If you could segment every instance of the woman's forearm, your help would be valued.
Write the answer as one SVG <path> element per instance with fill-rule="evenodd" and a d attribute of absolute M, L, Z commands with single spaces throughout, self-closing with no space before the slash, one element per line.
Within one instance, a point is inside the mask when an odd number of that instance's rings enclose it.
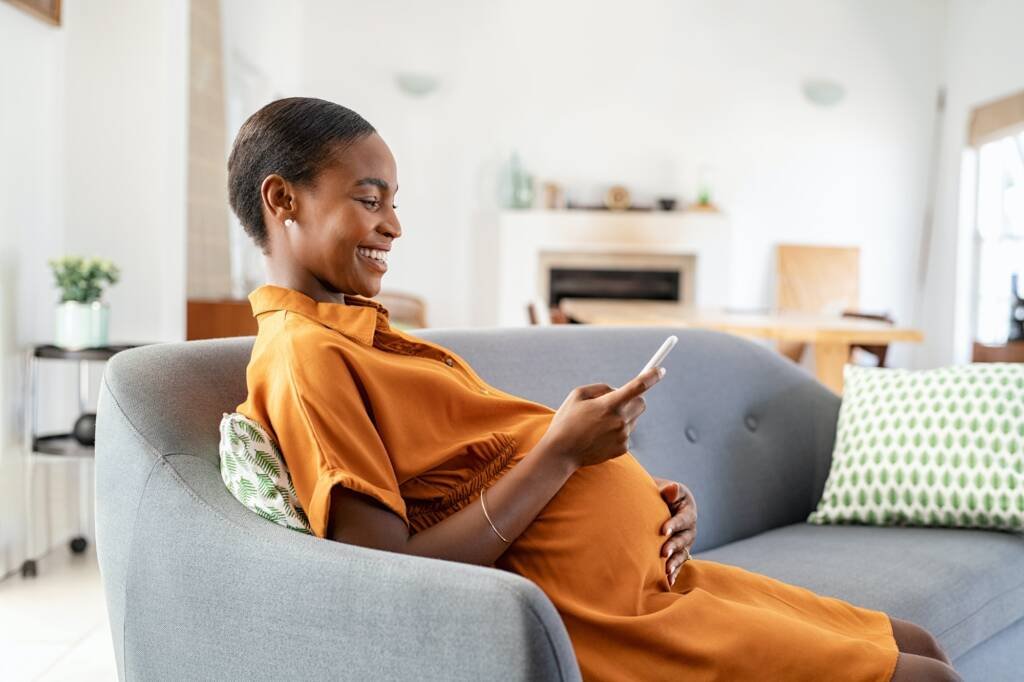
<path fill-rule="evenodd" d="M 511 542 L 522 533 L 560 489 L 576 469 L 570 458 L 557 451 L 543 439 L 523 459 L 486 490 L 485 500 L 491 521 L 501 534 Z M 410 537 L 405 548 L 406 553 L 486 566 L 494 563 L 509 546 L 494 531 L 484 514 L 479 499 L 433 526 Z"/>

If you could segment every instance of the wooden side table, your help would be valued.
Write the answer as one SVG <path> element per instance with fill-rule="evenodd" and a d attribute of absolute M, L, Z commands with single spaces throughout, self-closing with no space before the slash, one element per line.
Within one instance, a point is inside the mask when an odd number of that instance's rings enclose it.
<path fill-rule="evenodd" d="M 973 347 L 972 362 L 1024 362 L 1024 341 L 1011 341 L 1001 345 L 988 345 L 975 342 Z"/>
<path fill-rule="evenodd" d="M 78 461 L 80 469 L 79 494 L 79 534 L 70 540 L 70 549 L 76 553 L 84 552 L 87 547 L 85 523 L 90 514 L 89 503 L 90 493 L 88 485 L 90 465 L 94 458 L 94 446 L 81 444 L 72 433 L 38 434 L 38 363 L 43 359 L 77 361 L 79 366 L 78 381 L 79 415 L 87 413 L 90 393 L 88 361 L 105 361 L 120 351 L 147 344 L 146 343 L 110 345 L 76 350 L 71 350 L 48 344 L 29 346 L 27 354 L 25 429 L 24 427 L 26 456 L 25 472 L 26 480 L 25 496 L 26 512 L 26 558 L 21 567 L 22 577 L 33 577 L 38 573 L 34 545 L 32 497 L 35 465 L 41 463 Z"/>

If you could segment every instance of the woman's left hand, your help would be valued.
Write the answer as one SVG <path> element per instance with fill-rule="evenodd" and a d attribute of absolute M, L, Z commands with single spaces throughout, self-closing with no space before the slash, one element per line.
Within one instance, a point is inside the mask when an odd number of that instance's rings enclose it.
<path fill-rule="evenodd" d="M 666 557 L 666 572 L 670 585 L 674 584 L 679 571 L 686 560 L 690 558 L 689 551 L 693 544 L 696 536 L 697 506 L 691 491 L 684 484 L 655 477 L 656 484 L 672 515 L 664 524 L 661 531 L 662 535 L 668 537 L 661 550 L 661 556 Z"/>

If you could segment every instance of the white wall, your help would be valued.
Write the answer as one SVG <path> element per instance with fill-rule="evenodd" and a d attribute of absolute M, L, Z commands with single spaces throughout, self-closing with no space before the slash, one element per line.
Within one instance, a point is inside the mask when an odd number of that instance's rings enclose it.
<path fill-rule="evenodd" d="M 732 300 L 736 305 L 757 306 L 771 302 L 771 249 L 781 240 L 862 246 L 862 307 L 891 310 L 900 321 L 910 321 L 935 99 L 940 79 L 945 4 L 931 1 L 785 0 L 780 2 L 643 0 L 630 4 L 520 0 L 407 3 L 391 0 L 367 4 L 305 1 L 297 43 L 289 46 L 286 33 L 270 44 L 280 55 L 301 54 L 296 93 L 335 100 L 358 111 L 377 127 L 398 158 L 404 236 L 395 244 L 385 285 L 426 295 L 435 326 L 488 325 L 495 321 L 496 226 L 495 179 L 500 162 L 515 147 L 535 174 L 591 190 L 622 181 L 640 198 L 651 193 L 675 193 L 693 200 L 698 165 L 714 167 L 718 201 L 730 215 L 737 242 Z M 816 108 L 801 98 L 800 82 L 813 75 L 835 79 L 847 87 L 847 99 L 833 109 Z M 431 72 L 441 78 L 441 90 L 425 99 L 409 98 L 394 86 L 394 74 L 403 70 Z M 909 347 L 897 346 L 892 353 L 895 364 L 909 363 Z"/>
<path fill-rule="evenodd" d="M 952 0 L 949 4 L 946 62 L 947 108 L 942 136 L 942 151 L 938 172 L 935 231 L 930 257 L 926 304 L 922 321 L 930 341 L 920 362 L 929 366 L 969 360 L 973 337 L 971 325 L 972 240 L 970 220 L 960 220 L 962 206 L 960 177 L 962 156 L 967 144 L 970 112 L 974 107 L 1024 89 L 1024 4 L 1015 0 Z"/>
<path fill-rule="evenodd" d="M 65 248 L 72 253 L 101 252 L 120 266 L 123 279 L 103 296 L 111 305 L 110 337 L 117 342 L 183 340 L 185 331 L 185 218 L 188 2 L 93 0 L 86 3 L 70 3 L 66 10 L 67 52 L 64 117 L 66 148 L 63 166 L 65 181 Z"/>
<path fill-rule="evenodd" d="M 226 127 L 227 145 L 223 153 L 226 160 L 237 132 L 248 117 L 270 101 L 299 94 L 300 20 L 302 6 L 297 2 L 283 4 L 274 0 L 221 0 L 221 18 L 226 110 Z M 265 282 L 264 259 L 229 207 L 225 206 L 229 223 L 233 280 L 232 285 L 233 298 L 243 299 L 253 290 Z"/>
<path fill-rule="evenodd" d="M 59 298 L 46 259 L 66 254 L 109 257 L 122 269 L 122 280 L 103 295 L 111 305 L 110 338 L 114 342 L 183 340 L 184 336 L 184 217 L 187 2 L 93 0 L 64 4 L 62 27 L 52 27 L 4 3 L 0 3 L 0 62 L 14 66 L 0 71 L 0 139 L 3 151 L 0 166 L 0 338 L 0 575 L 18 567 L 24 557 L 23 439 L 24 351 L 31 344 L 51 342 L 54 331 L 54 306 Z M 36 551 L 64 542 L 77 528 L 77 468 L 64 465 L 37 467 L 36 508 Z M 40 434 L 68 430 L 77 416 L 77 365 L 48 361 L 40 364 Z M 103 364 L 92 364 L 92 394 L 97 392 Z M 47 512 L 41 503 L 48 486 L 52 503 Z"/>

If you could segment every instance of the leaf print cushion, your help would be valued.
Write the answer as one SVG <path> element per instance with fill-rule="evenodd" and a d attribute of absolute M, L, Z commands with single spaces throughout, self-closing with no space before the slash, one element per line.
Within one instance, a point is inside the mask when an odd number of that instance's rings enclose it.
<path fill-rule="evenodd" d="M 308 520 L 299 502 L 289 474 L 277 445 L 260 424 L 239 413 L 222 413 L 219 448 L 221 476 L 228 490 L 245 506 L 259 515 L 280 525 L 312 535 Z"/>
<path fill-rule="evenodd" d="M 885 525 L 923 525 L 1024 531 L 1024 364 L 982 363 L 919 371 L 845 366 L 843 391 L 831 468 L 818 508 L 807 520 L 812 523 L 855 523 Z"/>

